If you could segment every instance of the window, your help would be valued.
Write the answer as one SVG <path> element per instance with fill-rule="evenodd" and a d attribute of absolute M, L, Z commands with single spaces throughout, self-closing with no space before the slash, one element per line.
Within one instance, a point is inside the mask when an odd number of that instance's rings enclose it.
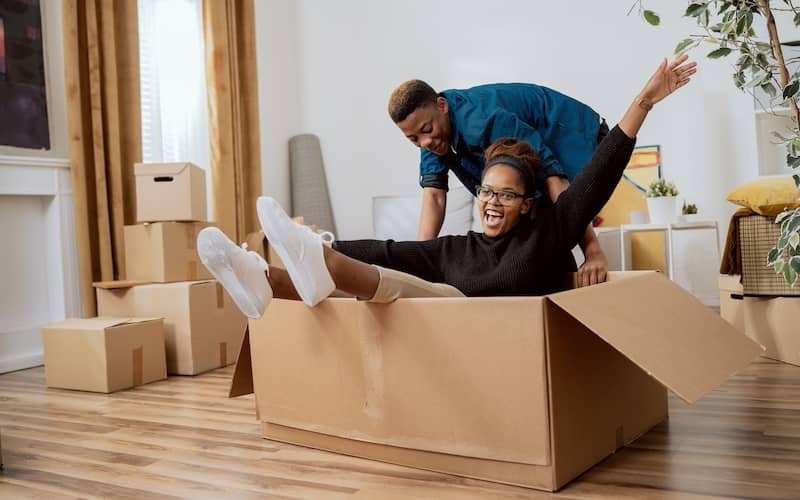
<path fill-rule="evenodd" d="M 210 172 L 210 149 L 205 64 L 202 0 L 138 0 L 139 26 L 142 132 L 143 162 L 191 162 L 203 168 L 206 172 Z M 207 188 L 210 192 L 211 184 L 207 174 Z M 207 199 L 212 200 L 209 191 Z"/>

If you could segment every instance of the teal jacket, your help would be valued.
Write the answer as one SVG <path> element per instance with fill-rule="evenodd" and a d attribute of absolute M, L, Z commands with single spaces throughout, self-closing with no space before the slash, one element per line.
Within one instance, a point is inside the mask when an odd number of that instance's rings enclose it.
<path fill-rule="evenodd" d="M 480 182 L 485 163 L 482 152 L 498 138 L 511 137 L 526 141 L 538 152 L 542 167 L 537 182 L 542 192 L 544 178 L 557 174 L 572 181 L 589 161 L 597 145 L 601 117 L 591 107 L 551 89 L 533 84 L 513 83 L 501 83 L 484 85 L 462 90 L 446 90 L 440 94 L 448 101 L 450 119 L 454 134 L 452 145 L 456 151 L 440 156 L 421 148 L 420 183 L 422 187 L 448 188 L 448 171 L 452 170 L 472 194 Z"/>

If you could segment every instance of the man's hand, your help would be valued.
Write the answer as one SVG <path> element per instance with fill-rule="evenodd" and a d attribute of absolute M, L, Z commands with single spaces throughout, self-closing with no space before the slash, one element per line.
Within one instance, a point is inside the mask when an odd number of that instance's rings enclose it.
<path fill-rule="evenodd" d="M 579 287 L 583 287 L 605 282 L 607 278 L 608 266 L 607 260 L 594 233 L 593 229 L 590 226 L 587 231 L 582 248 L 585 257 L 585 261 L 578 270 L 577 277 L 577 283 Z M 591 237 L 588 233 L 591 232 Z"/>
<path fill-rule="evenodd" d="M 427 187 L 423 191 L 422 204 L 418 236 L 418 240 L 423 241 L 436 239 L 438 236 L 444 221 L 446 209 L 446 191 L 442 189 Z"/>

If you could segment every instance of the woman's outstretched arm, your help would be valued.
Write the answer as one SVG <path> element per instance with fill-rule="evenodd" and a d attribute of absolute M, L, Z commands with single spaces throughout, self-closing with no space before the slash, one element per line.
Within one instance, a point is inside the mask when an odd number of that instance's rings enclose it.
<path fill-rule="evenodd" d="M 630 138 L 636 137 L 649 111 L 659 102 L 689 82 L 692 75 L 696 73 L 697 62 L 685 63 L 689 55 L 684 55 L 667 65 L 666 57 L 651 77 L 640 94 L 636 97 L 617 126 Z"/>
<path fill-rule="evenodd" d="M 589 163 L 554 205 L 554 230 L 561 245 L 566 248 L 572 248 L 579 242 L 588 224 L 607 202 L 616 187 L 629 160 L 635 143 L 635 138 L 649 112 L 655 105 L 674 92 L 688 83 L 692 75 L 696 73 L 696 63 L 686 63 L 688 57 L 684 55 L 669 65 L 665 59 L 648 81 L 644 88 L 636 97 L 619 123 L 607 136 L 598 147 Z"/>

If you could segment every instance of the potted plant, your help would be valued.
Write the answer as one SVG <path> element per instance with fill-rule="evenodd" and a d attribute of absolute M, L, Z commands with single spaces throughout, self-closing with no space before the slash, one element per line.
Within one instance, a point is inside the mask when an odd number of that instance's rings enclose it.
<path fill-rule="evenodd" d="M 647 205 L 651 223 L 656 224 L 668 224 L 673 222 L 677 215 L 677 199 L 678 191 L 674 184 L 662 178 L 652 181 L 646 193 Z"/>
<path fill-rule="evenodd" d="M 684 201 L 681 212 L 682 212 L 681 219 L 684 222 L 694 222 L 699 220 L 700 216 L 698 213 L 697 205 L 693 204 L 688 204 Z"/>

